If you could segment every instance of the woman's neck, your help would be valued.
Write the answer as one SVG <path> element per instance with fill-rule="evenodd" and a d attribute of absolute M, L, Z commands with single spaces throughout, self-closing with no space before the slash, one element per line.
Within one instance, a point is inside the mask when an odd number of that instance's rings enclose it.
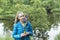
<path fill-rule="evenodd" d="M 22 24 L 26 23 L 28 21 L 24 22 L 20 21 Z"/>
<path fill-rule="evenodd" d="M 26 22 L 23 22 L 19 21 L 21 22 L 23 27 L 27 24 L 27 20 Z"/>

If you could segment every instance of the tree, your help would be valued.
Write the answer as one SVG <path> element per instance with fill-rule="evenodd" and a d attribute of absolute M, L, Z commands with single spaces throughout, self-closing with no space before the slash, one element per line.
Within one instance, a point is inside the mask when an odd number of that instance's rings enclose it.
<path fill-rule="evenodd" d="M 60 2 L 59 2 L 60 0 L 57 1 L 57 0 L 0 0 L 0 3 L 1 5 L 0 5 L 0 15 L 1 15 L 0 18 L 3 18 L 3 19 L 7 17 L 7 18 L 13 19 L 13 20 L 10 21 L 13 21 L 16 13 L 17 13 L 17 11 L 23 11 L 24 13 L 27 13 L 29 15 L 28 20 L 31 22 L 34 29 L 35 27 L 40 27 L 40 28 L 43 28 L 47 30 L 47 29 L 50 29 L 52 24 L 57 23 L 57 22 L 60 22 L 60 14 L 59 15 L 60 11 L 59 10 L 60 10 L 60 4 L 59 4 Z M 11 28 L 13 27 L 11 25 L 14 25 L 10 23 L 7 26 L 9 26 Z M 7 25 L 7 22 L 9 22 L 9 21 L 6 22 Z M 11 25 L 10 25 L 11 24 Z M 10 25 L 10 26 L 9 25 Z"/>

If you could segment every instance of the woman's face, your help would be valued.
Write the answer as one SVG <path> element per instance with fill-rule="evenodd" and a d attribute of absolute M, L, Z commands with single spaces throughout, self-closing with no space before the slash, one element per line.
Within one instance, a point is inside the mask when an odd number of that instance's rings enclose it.
<path fill-rule="evenodd" d="M 18 19 L 23 22 L 26 22 L 27 21 L 27 17 L 23 14 L 25 13 L 21 13 L 18 15 Z"/>

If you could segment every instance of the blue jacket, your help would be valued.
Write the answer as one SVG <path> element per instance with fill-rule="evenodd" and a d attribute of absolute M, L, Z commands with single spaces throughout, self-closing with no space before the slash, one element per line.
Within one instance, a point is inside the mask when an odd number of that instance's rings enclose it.
<path fill-rule="evenodd" d="M 32 31 L 32 27 L 30 23 L 31 22 L 27 22 L 26 27 L 26 32 L 30 32 L 28 33 L 30 34 L 24 37 L 19 36 L 22 35 L 20 34 L 24 32 L 24 28 L 21 23 L 22 22 L 19 22 L 15 24 L 13 30 L 12 37 L 16 40 L 30 40 L 29 36 L 32 36 L 33 32 Z"/>

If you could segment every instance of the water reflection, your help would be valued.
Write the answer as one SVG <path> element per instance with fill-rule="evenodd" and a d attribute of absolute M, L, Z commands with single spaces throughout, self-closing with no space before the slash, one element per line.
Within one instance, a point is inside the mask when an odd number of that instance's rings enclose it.
<path fill-rule="evenodd" d="M 3 36 L 4 38 L 4 23 L 0 23 L 0 37 L 2 37 Z"/>
<path fill-rule="evenodd" d="M 57 35 L 60 34 L 60 23 L 57 24 L 59 25 L 53 25 L 55 24 L 51 25 L 51 28 L 49 32 L 48 30 L 44 32 L 42 30 L 42 33 L 39 29 L 33 30 L 33 39 L 35 40 L 54 40 L 56 36 L 57 39 Z M 34 32 L 35 30 L 36 32 L 37 33 Z M 46 39 L 46 38 L 47 38 L 48 39 Z"/>
<path fill-rule="evenodd" d="M 4 28 L 4 23 L 0 23 L 0 37 L 4 37 L 8 35 L 12 36 L 11 35 L 12 31 L 9 30 L 8 27 Z"/>
<path fill-rule="evenodd" d="M 48 36 L 48 31 L 47 33 L 45 29 L 37 28 L 37 26 L 35 30 L 33 30 L 33 40 L 47 40 L 49 35 Z"/>
<path fill-rule="evenodd" d="M 48 31 L 49 39 L 47 40 L 54 40 L 54 39 L 60 32 L 60 24 L 59 22 L 57 26 L 55 25 L 56 26 L 52 25 L 52 27 L 49 32 Z"/>

